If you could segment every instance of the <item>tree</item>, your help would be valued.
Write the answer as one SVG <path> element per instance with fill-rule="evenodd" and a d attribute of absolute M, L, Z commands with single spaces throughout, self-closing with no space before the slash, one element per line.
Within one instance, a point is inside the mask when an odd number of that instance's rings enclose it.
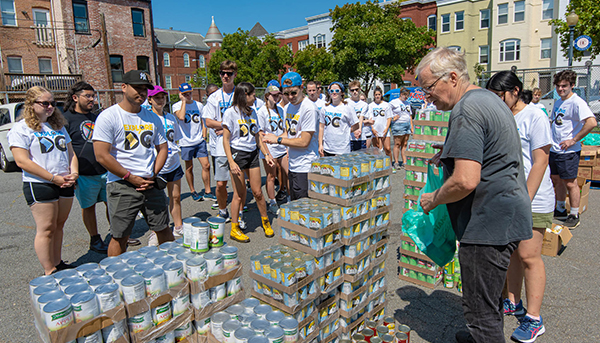
<path fill-rule="evenodd" d="M 238 73 L 236 78 L 236 82 L 250 82 L 257 87 L 266 87 L 267 83 L 272 79 L 277 79 L 279 74 L 285 71 L 285 65 L 291 65 L 292 60 L 292 56 L 291 52 L 287 46 L 279 47 L 279 41 L 275 39 L 273 35 L 267 35 L 262 40 L 256 37 L 249 36 L 249 32 L 239 29 L 234 34 L 225 34 L 222 45 L 222 49 L 216 51 L 211 57 L 208 67 L 208 77 L 209 83 L 221 84 L 219 74 L 219 66 L 222 61 L 228 59 L 236 62 L 238 66 Z M 202 70 L 197 73 L 203 73 Z"/>
<path fill-rule="evenodd" d="M 338 76 L 333 70 L 333 55 L 324 48 L 316 48 L 316 46 L 311 44 L 303 50 L 296 52 L 293 61 L 293 67 L 305 80 L 309 81 L 319 80 L 325 85 L 338 80 Z"/>
<path fill-rule="evenodd" d="M 574 12 L 579 16 L 579 20 L 574 29 L 574 39 L 581 35 L 589 35 L 592 39 L 592 45 L 589 50 L 591 54 L 592 59 L 596 57 L 600 52 L 600 21 L 597 19 L 600 18 L 600 7 L 597 0 L 570 0 L 566 13 Z M 561 35 L 561 45 L 564 57 L 568 57 L 569 43 L 570 38 L 568 25 L 564 19 L 554 19 L 549 22 L 555 26 L 555 32 Z M 583 56 L 583 52 L 573 48 L 574 60 L 580 61 Z"/>
<path fill-rule="evenodd" d="M 403 20 L 399 18 L 401 9 L 399 2 L 383 6 L 370 0 L 363 4 L 347 4 L 342 7 L 337 6 L 331 13 L 333 24 L 332 31 L 334 33 L 330 48 L 334 56 L 334 70 L 344 82 L 353 79 L 361 79 L 365 85 L 367 93 L 377 78 L 385 82 L 401 83 L 405 70 L 414 68 L 427 53 L 429 48 L 434 45 L 435 32 L 424 27 L 416 27 L 411 20 Z"/>

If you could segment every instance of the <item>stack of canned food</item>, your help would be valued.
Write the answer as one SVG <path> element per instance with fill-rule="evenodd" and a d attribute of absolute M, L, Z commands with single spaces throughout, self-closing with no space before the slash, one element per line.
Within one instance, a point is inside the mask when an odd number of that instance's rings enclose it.
<path fill-rule="evenodd" d="M 378 322 L 369 320 L 365 322 L 365 326 L 358 332 L 352 335 L 350 342 L 355 343 L 363 343 L 367 342 L 374 343 L 410 343 L 410 335 L 411 329 L 406 325 L 396 325 L 393 317 L 384 317 L 382 325 L 378 325 Z"/>
<path fill-rule="evenodd" d="M 415 120 L 432 121 L 441 121 L 448 122 L 450 117 L 451 111 L 442 111 L 429 109 L 425 108 L 426 109 L 419 109 L 417 112 Z"/>
<path fill-rule="evenodd" d="M 389 156 L 383 154 L 377 149 L 361 150 L 338 156 L 322 157 L 312 162 L 311 167 L 311 173 L 323 175 L 343 180 L 350 180 L 361 177 L 370 176 L 377 172 L 390 169 L 391 164 Z"/>
<path fill-rule="evenodd" d="M 460 264 L 458 258 L 458 253 L 455 253 L 454 259 L 446 265 L 445 265 L 443 270 L 444 272 L 444 287 L 448 288 L 452 288 L 456 287 L 459 292 L 462 292 L 462 286 L 461 271 Z"/>

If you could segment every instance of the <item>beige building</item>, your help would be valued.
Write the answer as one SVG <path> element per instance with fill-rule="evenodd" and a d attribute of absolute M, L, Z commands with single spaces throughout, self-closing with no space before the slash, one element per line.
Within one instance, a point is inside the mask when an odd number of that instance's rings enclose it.
<path fill-rule="evenodd" d="M 490 54 L 489 42 L 491 38 L 492 13 L 491 6 L 491 0 L 437 0 L 437 13 L 438 17 L 437 24 L 437 46 L 453 48 L 465 53 L 471 82 L 476 82 L 475 66 L 479 63 L 485 70 L 489 70 Z"/>

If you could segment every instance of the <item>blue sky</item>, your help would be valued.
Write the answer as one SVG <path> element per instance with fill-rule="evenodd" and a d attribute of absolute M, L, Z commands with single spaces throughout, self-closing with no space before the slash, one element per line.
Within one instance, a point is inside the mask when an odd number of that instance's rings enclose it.
<path fill-rule="evenodd" d="M 155 28 L 167 29 L 171 27 L 175 30 L 198 32 L 205 36 L 211 23 L 211 16 L 215 16 L 215 22 L 221 33 L 233 33 L 240 27 L 245 30 L 250 30 L 258 21 L 269 33 L 306 25 L 305 17 L 326 13 L 337 5 L 341 6 L 347 2 L 343 1 L 323 0 L 262 1 L 241 0 L 181 0 L 177 1 L 156 0 L 152 1 Z"/>

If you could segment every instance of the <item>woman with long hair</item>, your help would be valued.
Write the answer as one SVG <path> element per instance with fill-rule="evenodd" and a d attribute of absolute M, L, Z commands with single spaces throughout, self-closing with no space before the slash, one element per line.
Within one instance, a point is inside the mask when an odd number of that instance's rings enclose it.
<path fill-rule="evenodd" d="M 378 85 L 374 91 L 374 102 L 371 103 L 368 110 L 370 119 L 374 121 L 371 126 L 372 134 L 372 145 L 380 149 L 383 149 L 385 154 L 391 157 L 390 138 L 390 134 L 389 130 L 392 119 L 392 114 L 390 104 L 383 100 L 383 91 Z"/>
<path fill-rule="evenodd" d="M 403 167 L 406 162 L 406 150 L 408 141 L 413 130 L 411 104 L 407 101 L 410 95 L 410 91 L 403 86 L 400 90 L 400 97 L 390 101 L 390 104 L 393 115 L 391 127 L 391 132 L 393 137 L 394 145 L 393 149 L 392 170 L 395 173 L 397 169 L 403 168 Z"/>
<path fill-rule="evenodd" d="M 63 228 L 70 212 L 74 195 L 74 184 L 78 177 L 78 161 L 71 144 L 71 140 L 64 126 L 66 120 L 57 108 L 52 94 L 44 87 L 34 86 L 27 91 L 21 120 L 16 123 L 8 134 L 9 145 L 17 164 L 23 171 L 23 193 L 36 223 L 36 234 L 34 244 L 35 251 L 46 275 L 71 267 L 62 261 L 61 254 L 63 235 Z"/>
<path fill-rule="evenodd" d="M 231 107 L 226 110 L 223 116 L 223 144 L 235 190 L 231 205 L 232 213 L 230 237 L 239 242 L 247 242 L 251 240 L 240 230 L 239 221 L 240 211 L 245 203 L 246 199 L 245 175 L 249 178 L 251 189 L 261 216 L 261 221 L 266 237 L 273 237 L 274 233 L 270 224 L 264 199 L 261 188 L 261 175 L 259 161 L 259 150 L 264 154 L 266 163 L 273 168 L 275 163 L 269 151 L 262 142 L 256 111 L 251 107 L 255 99 L 255 88 L 251 83 L 241 82 L 235 88 Z"/>
<path fill-rule="evenodd" d="M 277 144 L 265 144 L 275 163 L 275 166 L 270 166 L 262 152 L 260 152 L 260 156 L 263 161 L 263 166 L 267 175 L 265 188 L 269 199 L 268 211 L 277 215 L 278 207 L 275 192 L 275 179 L 280 175 L 279 179 L 280 188 L 279 192 L 286 192 L 287 188 L 288 160 L 287 149 L 285 146 Z M 259 126 L 264 133 L 272 133 L 278 136 L 285 132 L 284 118 L 285 118 L 283 110 L 278 104 L 282 96 L 279 87 L 273 84 L 268 86 L 265 93 L 265 105 L 261 107 L 257 114 Z"/>
<path fill-rule="evenodd" d="M 541 255 L 544 232 L 552 225 L 555 197 L 548 164 L 549 158 L 549 152 L 552 142 L 550 125 L 544 112 L 535 106 L 525 104 L 520 98 L 524 85 L 512 71 L 503 71 L 495 74 L 488 82 L 486 88 L 496 94 L 506 103 L 513 113 L 521 140 L 523 159 L 523 165 L 527 181 L 527 187 L 531 203 L 533 222 L 533 236 L 530 240 L 521 241 L 517 249 L 513 252 L 507 274 L 508 298 L 504 300 L 504 314 L 517 316 L 520 324 L 511 337 L 519 342 L 532 342 L 545 331 L 540 313 L 546 280 L 545 267 Z M 524 276 L 525 282 L 527 309 L 522 306 L 521 291 Z"/>
<path fill-rule="evenodd" d="M 330 100 L 322 110 L 319 115 L 320 128 L 318 138 L 320 156 L 332 156 L 350 153 L 350 132 L 354 132 L 358 129 L 360 124 L 353 108 L 347 105 L 345 98 L 345 87 L 339 82 L 332 82 L 328 87 L 329 98 Z"/>

